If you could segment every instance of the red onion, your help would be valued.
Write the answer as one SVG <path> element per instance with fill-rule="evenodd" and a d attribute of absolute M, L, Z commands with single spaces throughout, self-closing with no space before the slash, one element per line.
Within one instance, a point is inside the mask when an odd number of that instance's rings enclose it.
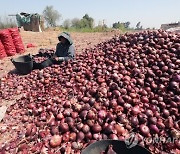
<path fill-rule="evenodd" d="M 144 136 L 148 136 L 150 132 L 149 128 L 147 126 L 143 124 L 141 124 L 140 127 L 140 131 Z"/>
<path fill-rule="evenodd" d="M 173 80 L 177 82 L 180 82 L 180 74 L 176 74 L 173 76 Z"/>
<path fill-rule="evenodd" d="M 107 114 L 105 110 L 100 110 L 98 113 L 99 118 L 104 119 L 105 119 Z"/>
<path fill-rule="evenodd" d="M 152 117 L 153 116 L 153 112 L 149 109 L 146 110 L 146 114 L 148 117 Z"/>
<path fill-rule="evenodd" d="M 119 123 L 123 123 L 123 124 L 127 122 L 127 118 L 125 114 L 122 114 L 118 115 L 117 119 L 118 117 L 118 121 Z"/>
<path fill-rule="evenodd" d="M 95 121 L 93 120 L 87 120 L 87 124 L 91 127 L 94 125 Z"/>
<path fill-rule="evenodd" d="M 151 132 L 152 130 L 153 133 L 157 133 L 158 135 L 159 131 L 159 130 L 157 126 L 153 124 L 152 123 L 149 127 Z"/>
<path fill-rule="evenodd" d="M 113 107 L 117 106 L 117 101 L 114 99 L 109 102 L 110 107 L 115 108 Z"/>
<path fill-rule="evenodd" d="M 85 136 L 87 139 L 88 140 L 92 139 L 92 133 L 91 132 L 87 132 L 85 135 Z"/>
<path fill-rule="evenodd" d="M 132 126 L 136 127 L 139 123 L 138 119 L 135 115 L 134 117 L 131 117 L 131 122 Z"/>
<path fill-rule="evenodd" d="M 90 98 L 89 101 L 89 103 L 92 107 L 94 105 L 95 101 L 95 99 L 94 98 Z"/>
<path fill-rule="evenodd" d="M 163 109 L 163 114 L 166 118 L 169 117 L 170 114 L 168 110 L 167 109 Z"/>
<path fill-rule="evenodd" d="M 50 146 L 54 148 L 58 146 L 60 146 L 62 139 L 62 137 L 58 135 L 54 135 L 54 137 L 53 135 L 50 141 Z"/>
<path fill-rule="evenodd" d="M 114 90 L 113 93 L 116 97 L 119 97 L 121 95 L 119 91 L 118 90 Z"/>
<path fill-rule="evenodd" d="M 109 137 L 109 138 L 114 140 L 118 140 L 118 136 L 114 134 L 110 134 Z"/>
<path fill-rule="evenodd" d="M 72 112 L 71 115 L 73 119 L 74 117 L 74 119 L 78 117 L 78 112 Z"/>
<path fill-rule="evenodd" d="M 116 117 L 116 115 L 112 115 L 114 114 L 112 112 L 108 112 L 107 115 L 106 121 L 108 122 L 109 120 L 109 122 L 113 121 Z"/>
<path fill-rule="evenodd" d="M 94 112 L 90 110 L 87 114 L 87 118 L 90 119 L 94 119 L 96 115 L 95 114 Z"/>
<path fill-rule="evenodd" d="M 69 131 L 69 127 L 67 123 L 60 123 L 59 128 L 60 132 L 64 133 L 68 131 Z"/>
<path fill-rule="evenodd" d="M 125 131 L 126 132 L 123 126 L 119 125 L 120 124 L 115 124 L 115 127 L 114 125 L 116 132 L 117 130 L 117 134 L 120 135 L 124 135 Z"/>
<path fill-rule="evenodd" d="M 131 112 L 132 112 L 133 115 L 136 115 L 140 113 L 140 109 L 139 106 L 134 106 L 136 107 L 133 107 Z"/>
<path fill-rule="evenodd" d="M 79 116 L 81 117 L 81 119 L 86 120 L 86 118 L 88 111 L 87 110 L 83 110 L 83 112 L 82 110 Z"/>
<path fill-rule="evenodd" d="M 69 137 L 70 133 L 71 132 L 67 132 L 63 134 L 62 139 L 63 142 L 69 142 L 70 135 Z"/>
<path fill-rule="evenodd" d="M 80 132 L 77 133 L 77 141 L 82 141 L 85 137 L 84 133 L 80 131 Z"/>
<path fill-rule="evenodd" d="M 141 100 L 143 103 L 148 103 L 149 101 L 149 99 L 147 97 L 143 96 L 142 95 Z"/>
<path fill-rule="evenodd" d="M 123 105 L 125 103 L 122 97 L 121 96 L 117 98 L 119 99 L 117 101 L 119 105 Z"/>
<path fill-rule="evenodd" d="M 163 129 L 165 128 L 165 125 L 160 121 L 158 121 L 156 125 L 157 125 L 158 128 Z"/>
<path fill-rule="evenodd" d="M 148 121 L 148 122 L 152 124 L 156 124 L 157 122 L 157 118 L 155 117 L 150 117 Z"/>
<path fill-rule="evenodd" d="M 114 133 L 115 130 L 114 125 L 110 124 L 109 124 L 103 128 L 105 134 L 109 134 Z"/>
<path fill-rule="evenodd" d="M 76 128 L 79 130 L 81 130 L 83 128 L 84 124 L 80 122 L 76 124 Z"/>
<path fill-rule="evenodd" d="M 84 133 L 88 133 L 90 131 L 90 127 L 86 124 L 84 124 L 82 128 L 82 130 Z"/>
<path fill-rule="evenodd" d="M 63 113 L 64 116 L 66 117 L 71 115 L 72 110 L 69 108 L 67 108 Z"/>
<path fill-rule="evenodd" d="M 82 144 L 79 142 L 72 142 L 72 148 L 76 150 L 81 149 L 82 148 Z"/>
<path fill-rule="evenodd" d="M 51 134 L 54 135 L 58 135 L 59 134 L 59 130 L 57 126 L 52 126 L 51 129 Z"/>
<path fill-rule="evenodd" d="M 96 140 L 101 140 L 102 139 L 102 135 L 98 134 L 100 133 L 95 133 L 94 135 L 93 133 L 93 138 Z"/>
<path fill-rule="evenodd" d="M 71 132 L 73 133 L 70 133 L 69 138 L 70 141 L 76 141 L 76 136 L 77 136 L 75 132 Z"/>
<path fill-rule="evenodd" d="M 98 133 L 101 132 L 102 128 L 100 125 L 96 124 L 92 126 L 92 130 L 94 133 Z"/>

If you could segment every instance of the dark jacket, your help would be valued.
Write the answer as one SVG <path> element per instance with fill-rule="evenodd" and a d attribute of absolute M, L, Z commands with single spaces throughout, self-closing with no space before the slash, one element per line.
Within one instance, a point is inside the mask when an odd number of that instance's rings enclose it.
<path fill-rule="evenodd" d="M 75 50 L 72 39 L 71 38 L 69 33 L 65 32 L 61 33 L 58 37 L 58 39 L 61 37 L 63 37 L 67 39 L 68 40 L 66 44 L 64 44 L 60 42 L 57 44 L 56 49 L 55 55 L 58 57 L 59 57 L 60 61 L 66 61 L 70 59 L 74 59 L 75 57 Z"/>

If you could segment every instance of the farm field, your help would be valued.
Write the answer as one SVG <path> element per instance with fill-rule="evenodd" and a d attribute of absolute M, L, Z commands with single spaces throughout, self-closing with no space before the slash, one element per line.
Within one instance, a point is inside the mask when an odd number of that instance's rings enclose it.
<path fill-rule="evenodd" d="M 141 149 L 145 152 L 154 154 L 167 153 L 175 154 L 179 152 L 180 123 L 179 118 L 180 96 L 180 57 L 179 53 L 180 49 L 180 34 L 160 30 L 147 30 L 119 35 L 119 32 L 97 33 L 71 33 L 74 41 L 77 54 L 74 61 L 66 61 L 59 65 L 53 65 L 40 70 L 36 69 L 26 75 L 20 75 L 13 73 L 7 73 L 14 70 L 14 66 L 10 62 L 10 57 L 1 60 L 1 66 L 2 76 L 0 80 L 0 152 L 4 154 L 18 153 L 19 154 L 33 153 L 54 154 L 80 154 L 86 147 L 95 142 L 108 139 L 117 140 L 124 144 L 121 148 L 129 151 Z M 56 47 L 58 31 L 48 31 L 43 33 L 21 32 L 22 38 L 25 46 L 30 43 L 36 46 L 33 48 L 26 48 L 25 54 L 36 54 L 40 48 L 49 49 Z M 113 152 L 116 148 L 111 143 L 105 151 L 109 151 Z M 45 58 L 42 53 L 41 58 Z"/>

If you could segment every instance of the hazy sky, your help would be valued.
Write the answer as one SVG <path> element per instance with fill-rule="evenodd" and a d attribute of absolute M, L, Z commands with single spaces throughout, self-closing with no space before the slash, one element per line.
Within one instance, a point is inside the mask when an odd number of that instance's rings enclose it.
<path fill-rule="evenodd" d="M 9 14 L 14 14 L 22 12 L 22 11 L 30 13 L 38 13 L 42 14 L 42 12 L 46 6 L 50 6 L 51 5 L 61 14 L 63 19 L 60 22 L 61 25 L 64 19 L 71 19 L 76 17 L 81 18 L 87 13 L 91 17 L 95 19 L 96 24 L 104 19 L 105 19 L 105 22 L 108 26 L 112 26 L 112 23 L 119 21 L 122 22 L 130 21 L 131 25 L 129 26 L 133 27 L 140 21 L 144 28 L 150 27 L 150 28 L 154 27 L 159 28 L 162 23 L 167 23 L 176 22 L 180 21 L 180 0 L 63 0 L 15 0 L 1 0 L 0 5 L 0 16 L 5 16 Z"/>

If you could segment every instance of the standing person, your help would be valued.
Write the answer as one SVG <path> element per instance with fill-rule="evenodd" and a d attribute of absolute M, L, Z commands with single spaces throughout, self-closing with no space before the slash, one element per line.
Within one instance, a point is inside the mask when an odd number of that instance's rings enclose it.
<path fill-rule="evenodd" d="M 59 42 L 60 41 L 57 45 L 56 47 L 55 58 L 56 61 L 59 62 L 65 61 L 72 60 L 75 58 L 75 50 L 72 39 L 71 38 L 70 34 L 66 32 L 62 32 L 58 37 Z"/>

